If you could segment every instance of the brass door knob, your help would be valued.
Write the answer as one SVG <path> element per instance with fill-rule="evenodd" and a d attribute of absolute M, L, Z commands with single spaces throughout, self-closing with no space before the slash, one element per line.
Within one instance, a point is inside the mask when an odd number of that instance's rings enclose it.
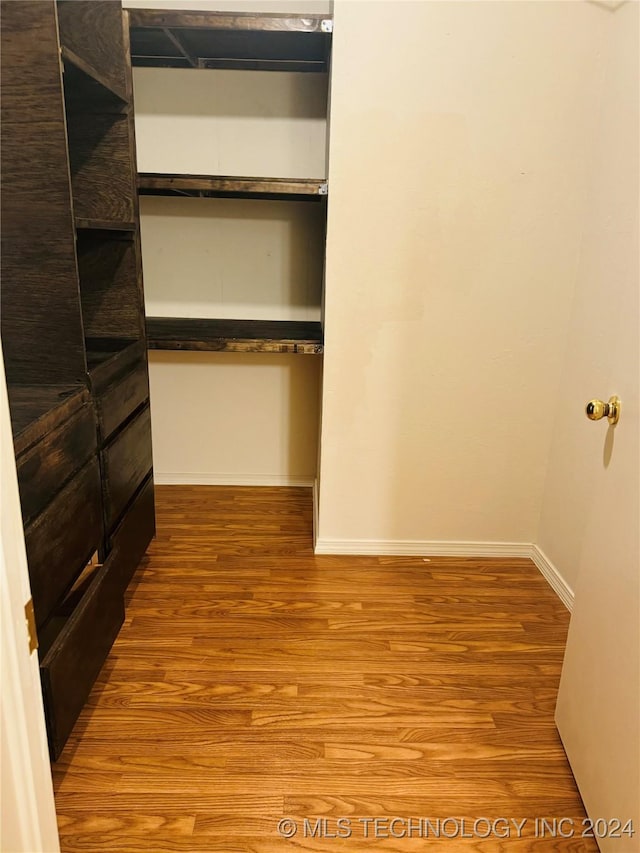
<path fill-rule="evenodd" d="M 621 403 L 620 399 L 614 395 L 607 402 L 597 399 L 593 399 L 587 403 L 585 411 L 588 418 L 595 421 L 606 417 L 611 425 L 615 425 L 619 421 Z"/>

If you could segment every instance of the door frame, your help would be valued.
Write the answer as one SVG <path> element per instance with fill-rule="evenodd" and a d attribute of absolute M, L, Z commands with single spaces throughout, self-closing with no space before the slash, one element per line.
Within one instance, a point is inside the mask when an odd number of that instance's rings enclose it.
<path fill-rule="evenodd" d="M 0 617 L 1 667 L 0 718 L 2 759 L 1 766 L 1 798 L 0 849 L 9 853 L 59 853 L 60 849 L 46 731 L 37 651 L 30 652 L 25 606 L 31 597 L 18 488 L 3 358 L 0 350 Z"/>

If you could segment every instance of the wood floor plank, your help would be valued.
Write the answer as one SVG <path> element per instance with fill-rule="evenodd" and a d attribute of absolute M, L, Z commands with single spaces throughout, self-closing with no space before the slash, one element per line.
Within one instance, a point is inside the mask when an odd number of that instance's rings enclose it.
<path fill-rule="evenodd" d="M 158 534 L 127 594 L 127 619 L 53 774 L 62 852 L 93 851 L 127 853 L 276 853 L 374 848 L 390 853 L 430 850 L 445 853 L 598 853 L 594 839 L 535 837 L 535 818 L 571 818 L 578 827 L 585 815 L 553 718 L 569 615 L 530 560 L 523 558 L 396 557 L 312 555 L 312 501 L 307 488 L 157 487 Z M 393 837 L 363 837 L 363 822 L 395 817 L 475 819 L 482 815 L 528 821 L 522 837 Z M 278 834 L 278 822 L 287 816 L 298 822 L 298 833 L 289 839 Z M 353 822 L 349 840 L 330 834 L 340 816 Z"/>

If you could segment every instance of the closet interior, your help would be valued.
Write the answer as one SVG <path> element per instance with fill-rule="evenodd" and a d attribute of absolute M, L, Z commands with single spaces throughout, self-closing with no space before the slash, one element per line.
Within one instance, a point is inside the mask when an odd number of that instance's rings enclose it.
<path fill-rule="evenodd" d="M 39 655 L 51 758 L 59 755 L 124 620 L 125 591 L 155 531 L 148 349 L 236 353 L 235 359 L 323 353 L 321 313 L 327 195 L 325 137 L 332 22 L 329 16 L 124 9 L 114 0 L 2 1 L 2 342 L 32 596 L 26 614 Z M 140 111 L 134 115 L 134 66 Z M 145 249 L 146 312 L 142 245 Z"/>

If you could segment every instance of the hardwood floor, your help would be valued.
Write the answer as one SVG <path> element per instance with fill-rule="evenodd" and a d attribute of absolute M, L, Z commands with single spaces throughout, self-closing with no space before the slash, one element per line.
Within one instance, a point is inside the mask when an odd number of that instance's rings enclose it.
<path fill-rule="evenodd" d="M 126 623 L 54 772 L 62 851 L 183 851 L 189 853 L 270 853 L 301 850 L 493 851 L 598 851 L 593 839 L 582 838 L 584 811 L 552 717 L 570 616 L 528 559 L 488 560 L 312 556 L 310 491 L 306 489 L 158 487 L 157 496 L 158 534 L 129 593 Z M 574 838 L 550 836 L 554 818 L 573 820 Z M 277 831 L 283 817 L 297 822 L 296 836 L 284 839 Z M 559 826 L 566 835 L 572 828 L 567 820 Z"/>

